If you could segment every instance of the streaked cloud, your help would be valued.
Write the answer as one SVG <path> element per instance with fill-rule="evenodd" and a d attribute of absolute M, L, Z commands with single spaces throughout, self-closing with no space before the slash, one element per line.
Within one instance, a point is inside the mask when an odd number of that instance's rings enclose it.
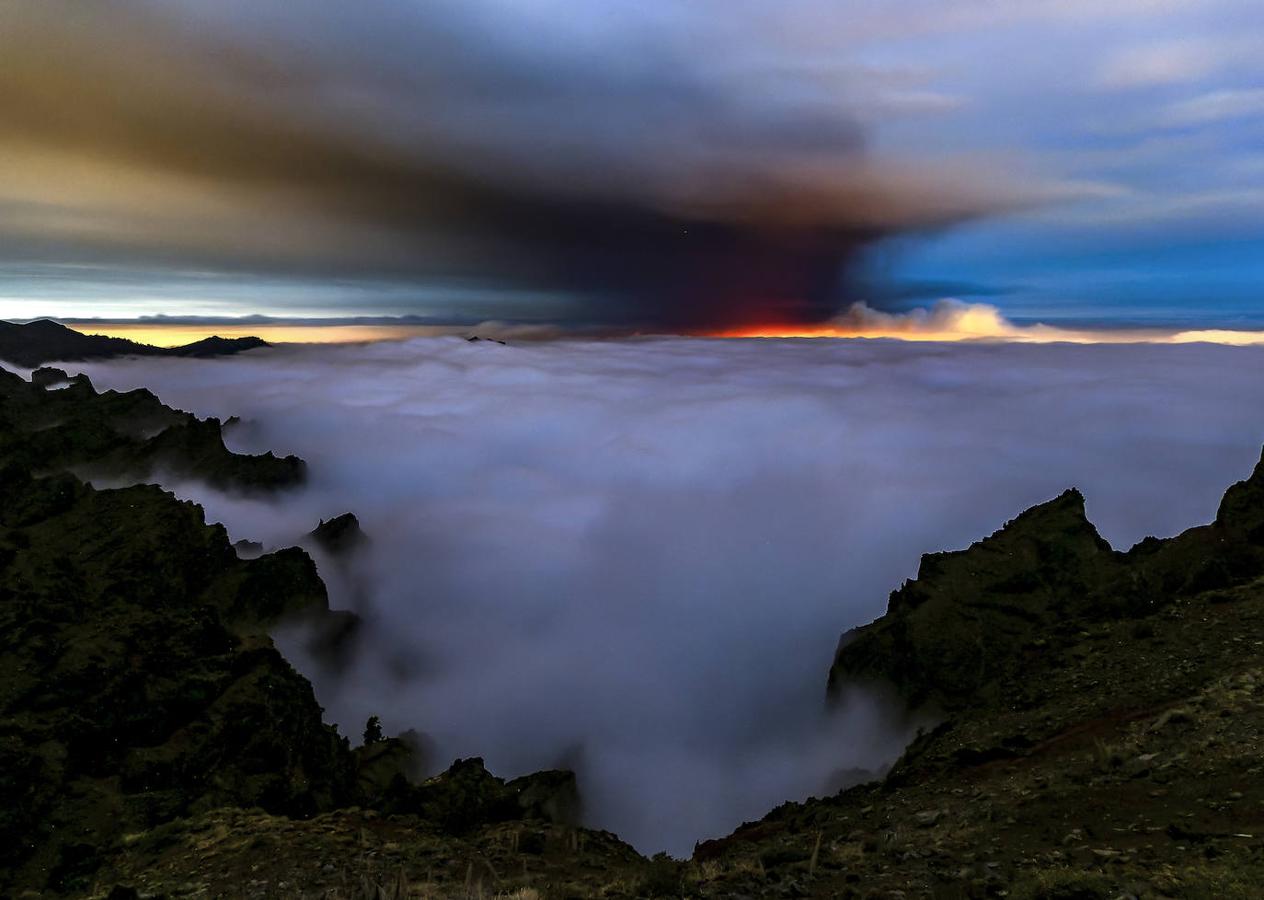
<path fill-rule="evenodd" d="M 1175 41 L 1173 42 L 1128 48 L 1110 56 L 1103 65 L 1099 77 L 1102 85 L 1109 88 L 1127 89 L 1193 82 L 1205 77 L 1225 63 L 1225 48 L 1207 41 Z"/>
<path fill-rule="evenodd" d="M 1264 88 L 1244 89 L 1228 89 L 1212 91 L 1170 104 L 1159 116 L 1158 124 L 1169 127 L 1188 127 L 1208 125 L 1236 119 L 1264 117 Z"/>

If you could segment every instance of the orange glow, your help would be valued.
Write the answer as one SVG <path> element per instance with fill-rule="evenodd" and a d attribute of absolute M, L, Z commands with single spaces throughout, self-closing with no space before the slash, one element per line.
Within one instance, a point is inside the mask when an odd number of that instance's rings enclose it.
<path fill-rule="evenodd" d="M 940 301 L 931 308 L 898 314 L 885 313 L 857 303 L 835 319 L 818 325 L 774 324 L 730 329 L 698 336 L 726 338 L 798 338 L 889 339 L 918 342 L 985 341 L 1027 343 L 1141 343 L 1174 344 L 1202 342 L 1241 346 L 1264 345 L 1264 331 L 1214 329 L 1177 331 L 1173 329 L 1074 329 L 1042 324 L 1022 325 L 1007 320 L 996 307 L 986 304 L 967 304 L 956 301 Z M 120 337 L 159 347 L 181 346 L 214 335 L 226 338 L 256 336 L 270 343 L 336 344 L 385 341 L 483 332 L 494 335 L 500 332 L 487 326 L 361 325 L 279 324 L 260 323 L 191 325 L 141 322 L 106 324 L 91 320 L 64 320 L 64 324 L 84 333 Z M 520 334 L 521 339 L 552 337 L 558 333 Z"/>
<path fill-rule="evenodd" d="M 760 326 L 723 331 L 712 336 L 731 338 L 882 338 L 921 342 L 986 341 L 1028 343 L 1150 343 L 1173 344 L 1203 342 L 1243 346 L 1264 344 L 1264 331 L 1140 329 L 1073 329 L 1042 324 L 1020 325 L 1006 319 L 996 307 L 986 304 L 967 304 L 956 301 L 941 301 L 930 309 L 901 314 L 884 313 L 858 303 L 835 319 L 819 325 Z"/>
<path fill-rule="evenodd" d="M 720 332 L 710 336 L 725 338 L 785 339 L 790 338 L 855 339 L 890 339 L 914 342 L 951 342 L 982 341 L 1021 343 L 1071 343 L 1090 344 L 1147 343 L 1164 344 L 1209 343 L 1243 346 L 1264 345 L 1264 331 L 1198 330 L 1167 332 L 1159 330 L 1074 330 L 1040 326 L 993 333 L 950 330 L 940 331 L 934 330 L 916 331 L 895 329 L 888 331 L 876 329 L 861 330 L 823 325 L 819 326 L 771 326 Z"/>

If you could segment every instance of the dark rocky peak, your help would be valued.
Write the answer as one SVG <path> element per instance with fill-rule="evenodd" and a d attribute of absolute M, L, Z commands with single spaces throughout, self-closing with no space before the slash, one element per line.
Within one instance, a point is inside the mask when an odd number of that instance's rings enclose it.
<path fill-rule="evenodd" d="M 0 357 L 24 366 L 35 367 L 52 360 L 78 360 L 127 355 L 159 355 L 162 350 L 119 338 L 83 334 L 51 320 L 39 320 L 28 324 L 0 323 Z"/>
<path fill-rule="evenodd" d="M 97 393 L 85 376 L 68 377 L 61 369 L 37 369 L 30 382 L 16 376 L 0 378 L 0 418 L 7 424 L 0 432 L 0 453 L 8 453 L 34 468 L 49 471 L 72 468 L 98 478 L 150 480 L 159 472 L 200 479 L 216 487 L 241 492 L 267 492 L 298 485 L 305 479 L 305 464 L 295 456 L 279 458 L 270 453 L 254 456 L 232 453 L 224 443 L 220 424 L 216 419 L 200 420 L 188 413 L 169 408 L 147 390 Z M 55 391 L 47 388 L 67 380 L 70 386 Z"/>
<path fill-rule="evenodd" d="M 6 322 L 0 323 L 0 327 L 12 329 L 24 329 L 28 334 L 39 335 L 55 335 L 71 333 L 73 330 L 51 319 L 40 319 L 21 325 Z"/>
<path fill-rule="evenodd" d="M 1250 476 L 1245 480 L 1236 483 L 1227 490 L 1220 504 L 1214 524 L 1218 527 L 1257 544 L 1264 543 L 1264 455 L 1262 455 Z"/>
<path fill-rule="evenodd" d="M 360 785 L 374 807 L 387 814 L 416 814 L 453 833 L 462 833 L 482 824 L 508 821 L 535 820 L 570 825 L 577 824 L 582 808 L 575 773 L 563 770 L 537 772 L 507 782 L 487 771 L 483 758 L 458 759 L 441 774 L 415 784 L 400 767 L 409 757 L 400 738 L 363 746 L 356 752 L 363 761 L 365 778 Z M 393 774 L 388 784 L 374 796 L 373 791 L 385 773 L 393 770 Z"/>
<path fill-rule="evenodd" d="M 1228 488 L 1213 524 L 1193 528 L 1172 539 L 1147 538 L 1125 554 L 1113 551 L 1086 519 L 1082 494 L 1073 490 L 1023 513 L 999 531 L 965 550 L 924 556 L 917 577 L 892 593 L 887 613 L 872 624 L 850 631 L 841 638 L 828 681 L 829 696 L 838 697 L 849 684 L 871 682 L 891 684 L 911 707 L 930 705 L 945 710 L 990 702 L 1022 678 L 1031 679 L 1075 635 L 1099 622 L 1148 616 L 1181 597 L 1235 588 L 1264 575 L 1264 458 L 1249 478 Z"/>
<path fill-rule="evenodd" d="M 253 559 L 262 555 L 265 549 L 263 543 L 246 539 L 242 539 L 234 542 L 233 547 L 235 551 L 240 559 Z"/>
<path fill-rule="evenodd" d="M 68 382 L 69 376 L 64 370 L 53 367 L 41 367 L 34 370 L 31 374 L 31 383 L 40 387 L 47 387 L 63 383 Z"/>
<path fill-rule="evenodd" d="M 342 557 L 348 555 L 367 543 L 368 538 L 362 530 L 356 516 L 349 512 L 326 521 L 322 519 L 318 525 L 309 535 L 321 549 L 335 557 Z"/>
<path fill-rule="evenodd" d="M 28 367 L 36 367 L 48 361 L 101 359 L 129 356 L 209 357 L 226 355 L 269 345 L 257 337 L 228 338 L 212 337 L 181 347 L 165 348 L 152 346 L 121 338 L 81 333 L 56 322 L 46 319 L 24 324 L 0 322 L 0 358 Z"/>
<path fill-rule="evenodd" d="M 262 493 L 293 487 L 303 483 L 306 477 L 306 463 L 294 455 L 279 457 L 270 452 L 251 456 L 234 453 L 224 445 L 221 424 L 217 418 L 202 420 L 189 416 L 181 423 L 167 428 L 143 444 L 138 455 L 152 470 L 162 470 L 203 480 L 214 487 L 246 493 Z"/>
<path fill-rule="evenodd" d="M 53 367 L 41 367 L 34 370 L 31 375 L 31 384 L 46 389 L 77 385 L 87 389 L 89 393 L 96 394 L 95 389 L 87 375 L 79 374 L 72 376 L 62 369 Z"/>
<path fill-rule="evenodd" d="M 1114 552 L 1086 517 L 1084 496 L 1073 488 L 1054 499 L 1027 510 L 988 537 L 964 550 L 927 554 L 922 557 L 917 578 L 892 594 L 892 607 L 911 609 L 936 596 L 963 603 L 992 594 L 1009 596 L 1046 591 L 1069 581 L 1077 582 L 1085 566 L 1094 566 Z"/>
<path fill-rule="evenodd" d="M 216 335 L 198 341 L 193 343 L 172 349 L 171 355 L 186 357 L 204 357 L 228 355 L 253 349 L 266 348 L 272 346 L 265 341 L 257 337 L 251 336 L 235 338 L 223 338 Z"/>
<path fill-rule="evenodd" d="M 1114 552 L 1085 516 L 1084 497 L 1073 489 L 1026 511 L 989 537 L 961 551 L 924 555 L 916 578 L 892 593 L 886 615 L 843 636 L 829 676 L 829 695 L 836 698 L 850 682 L 891 683 L 912 707 L 930 705 L 947 709 L 976 702 L 1022 666 L 1023 648 L 1036 646 L 1071 620 L 1094 617 L 1100 586 L 1116 579 L 1122 555 Z"/>

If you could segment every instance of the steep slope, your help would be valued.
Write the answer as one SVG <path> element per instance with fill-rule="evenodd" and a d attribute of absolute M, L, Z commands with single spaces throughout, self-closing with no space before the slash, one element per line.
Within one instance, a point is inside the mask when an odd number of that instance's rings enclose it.
<path fill-rule="evenodd" d="M 875 681 L 893 685 L 911 706 L 948 710 L 992 703 L 1011 677 L 1031 677 L 1086 625 L 1153 613 L 1181 596 L 1239 584 L 1264 574 L 1264 459 L 1249 479 L 1229 488 L 1213 523 L 1189 530 L 1170 540 L 1147 539 L 1126 553 L 1113 552 L 1085 517 L 1083 497 L 1075 490 L 1021 514 L 996 533 L 965 550 L 923 556 L 917 578 L 891 594 L 887 613 L 876 622 L 844 634 L 828 678 L 828 696 L 836 698 L 844 686 Z"/>
<path fill-rule="evenodd" d="M 84 374 L 70 377 L 62 369 L 35 369 L 30 382 L 0 368 L 0 452 L 36 471 L 72 470 L 88 477 L 139 481 L 151 478 L 157 472 L 202 480 L 217 488 L 241 492 L 266 492 L 301 485 L 307 471 L 304 462 L 295 456 L 277 457 L 270 452 L 255 457 L 231 453 L 224 444 L 221 424 L 217 419 L 198 420 L 196 416 L 166 407 L 149 390 L 98 393 Z"/>
<path fill-rule="evenodd" d="M 238 814 L 267 824 L 272 838 L 310 818 L 344 809 L 347 829 L 376 806 L 454 860 L 484 830 L 508 826 L 564 836 L 554 843 L 568 849 L 580 833 L 573 826 L 578 792 L 570 773 L 543 773 L 506 783 L 488 773 L 479 760 L 461 761 L 439 776 L 416 784 L 416 757 L 410 741 L 376 739 L 355 751 L 323 718 L 309 683 L 279 655 L 266 631 L 283 617 L 328 615 L 326 590 L 306 552 L 293 547 L 247 560 L 238 557 L 221 525 L 206 525 L 201 509 L 149 484 L 98 491 L 64 470 L 111 461 L 125 468 L 149 461 L 151 444 L 173 430 L 192 436 L 167 443 L 164 462 L 212 477 L 230 489 L 262 484 L 259 459 L 238 457 L 223 449 L 217 423 L 196 423 L 144 392 L 96 394 L 84 378 L 56 390 L 65 373 L 46 371 L 30 383 L 0 369 L 0 658 L 0 896 L 95 896 L 123 879 L 169 892 L 171 865 L 160 867 L 180 821 L 219 822 Z M 639 856 L 610 836 L 593 838 L 604 854 L 639 863 Z M 217 896 L 242 897 L 246 875 L 220 873 Z M 358 855 L 347 847 L 356 830 L 330 835 L 347 866 Z M 310 860 L 293 846 L 286 857 L 268 862 L 305 868 Z M 128 433 L 140 423 L 165 429 L 148 441 Z M 258 868 L 261 837 L 249 847 L 251 872 Z M 200 859 L 191 852 L 174 869 Z"/>
<path fill-rule="evenodd" d="M 830 694 L 835 697 L 844 685 L 877 680 L 892 683 L 913 707 L 929 704 L 947 708 L 983 701 L 1026 661 L 1020 648 L 1032 648 L 1035 639 L 1046 641 L 1070 623 L 1104 614 L 1112 599 L 1099 595 L 1099 586 L 1116 582 L 1122 564 L 1085 517 L 1083 496 L 1070 490 L 1054 500 L 1023 513 L 999 531 L 965 551 L 924 555 L 916 578 L 891 594 L 888 612 L 879 621 L 844 635 L 829 677 Z"/>
<path fill-rule="evenodd" d="M 310 687 L 278 654 L 262 630 L 283 613 L 325 608 L 325 591 L 309 558 L 290 549 L 249 561 L 238 560 L 221 526 L 206 527 L 200 509 L 149 486 L 97 492 L 67 475 L 38 478 L 9 461 L 0 474 L 0 625 L 8 646 L 0 661 L 0 866 L 29 881 L 67 887 L 95 867 L 109 839 L 197 810 L 226 805 L 259 806 L 277 813 L 310 814 L 351 799 L 355 773 L 345 742 L 325 726 Z"/>
<path fill-rule="evenodd" d="M 889 896 L 1067 898 L 1258 897 L 1264 876 L 1264 634 L 1264 468 L 1228 490 L 1215 521 L 1168 540 L 1147 539 L 1126 553 L 1110 551 L 1084 516 L 1083 498 L 1074 490 L 1026 512 L 968 550 L 925 556 L 917 578 L 894 592 L 885 616 L 844 636 L 829 675 L 829 697 L 876 684 L 890 686 L 910 709 L 938 715 L 938 725 L 917 738 L 884 779 L 822 800 L 786 804 L 761 821 L 697 848 L 698 893 L 703 896 Z"/>

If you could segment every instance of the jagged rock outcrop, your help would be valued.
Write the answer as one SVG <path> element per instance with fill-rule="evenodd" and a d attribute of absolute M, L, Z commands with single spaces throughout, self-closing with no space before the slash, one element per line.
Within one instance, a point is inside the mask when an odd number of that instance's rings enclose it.
<path fill-rule="evenodd" d="M 470 760 L 416 785 L 419 742 L 393 738 L 356 751 L 323 718 L 309 682 L 283 659 L 266 633 L 277 622 L 302 616 L 341 634 L 355 617 L 329 611 L 326 591 L 311 558 L 298 547 L 242 559 L 222 526 L 206 524 L 201 508 L 149 484 L 98 491 L 64 469 L 97 466 L 104 457 L 129 472 L 129 453 L 143 460 L 161 458 L 232 487 L 269 482 L 256 461 L 224 450 L 217 426 L 167 408 L 146 391 L 97 394 L 87 379 L 45 369 L 35 385 L 0 369 L 0 633 L 6 638 L 0 650 L 0 894 L 85 895 L 100 869 L 120 862 L 125 834 L 148 832 L 177 818 L 206 816 L 224 807 L 261 810 L 273 816 L 306 817 L 338 809 L 378 805 L 433 830 L 464 831 L 492 823 L 558 815 L 573 805 L 558 772 L 507 784 Z M 341 517 L 333 536 L 342 542 L 359 532 L 354 517 Z M 137 438 L 136 429 L 161 429 L 151 438 Z"/>
<path fill-rule="evenodd" d="M 395 788 L 397 780 L 406 785 L 422 781 L 426 760 L 422 739 L 414 732 L 399 737 L 368 740 L 355 750 L 357 765 L 357 784 L 360 795 L 368 805 L 378 806 Z"/>
<path fill-rule="evenodd" d="M 225 338 L 217 336 L 211 336 L 189 344 L 171 348 L 157 348 L 166 350 L 165 355 L 181 357 L 202 358 L 231 355 L 249 350 L 271 347 L 266 341 L 254 336 L 246 336 L 235 338 Z"/>
<path fill-rule="evenodd" d="M 1085 517 L 1083 496 L 1072 490 L 1055 499 L 1025 512 L 991 536 L 963 551 L 924 555 L 917 577 L 891 594 L 887 613 L 873 624 L 851 631 L 842 638 L 829 679 L 829 692 L 835 696 L 847 682 L 880 680 L 892 683 L 912 707 L 930 704 L 949 707 L 976 701 L 994 685 L 1021 669 L 1025 653 L 1039 652 L 1035 642 L 1092 613 L 1097 586 L 1113 580 L 1122 563 Z"/>
<path fill-rule="evenodd" d="M 507 781 L 488 773 L 482 758 L 471 758 L 456 761 L 441 775 L 414 784 L 398 774 L 382 789 L 374 805 L 385 812 L 417 814 L 453 833 L 460 834 L 485 824 L 526 819 L 573 826 L 578 823 L 580 810 L 579 793 L 574 773 L 567 771 L 544 771 Z M 390 747 L 373 753 L 403 758 L 397 748 Z"/>
<path fill-rule="evenodd" d="M 226 447 L 218 419 L 199 420 L 191 414 L 165 407 L 149 390 L 98 393 L 85 375 L 69 376 L 61 369 L 37 369 L 30 382 L 0 368 L 0 452 L 38 472 L 71 469 L 88 476 L 142 481 L 160 474 L 201 480 L 219 489 L 242 492 L 267 492 L 300 485 L 306 477 L 305 463 L 295 456 L 277 457 L 270 452 L 254 456 L 235 454 Z"/>
<path fill-rule="evenodd" d="M 367 537 L 361 528 L 357 517 L 352 513 L 346 513 L 328 520 L 322 519 L 309 536 L 322 550 L 336 558 L 342 558 L 352 553 L 367 543 Z"/>
<path fill-rule="evenodd" d="M 557 824 L 575 826 L 580 822 L 582 815 L 582 802 L 575 773 L 568 770 L 546 770 L 511 780 L 506 787 L 515 792 L 518 805 L 526 818 L 542 820 Z"/>
<path fill-rule="evenodd" d="M 0 660 L 0 867 L 29 882 L 63 890 L 76 884 L 122 834 L 217 805 L 258 806 L 277 813 L 308 814 L 349 801 L 354 795 L 354 766 L 344 740 L 325 724 L 309 684 L 284 661 L 263 632 L 285 613 L 326 608 L 325 590 L 309 557 L 296 549 L 247 561 L 238 559 L 222 527 L 205 525 L 200 508 L 147 485 L 98 492 L 66 474 L 38 478 L 19 463 L 5 459 L 0 483 L 0 630 L 7 638 Z"/>
<path fill-rule="evenodd" d="M 917 577 L 891 594 L 887 613 L 871 624 L 843 635 L 828 677 L 828 695 L 834 699 L 851 684 L 880 682 L 893 686 L 911 708 L 927 706 L 946 711 L 991 702 L 1009 679 L 1034 679 L 1046 659 L 1086 626 L 1096 622 L 1152 614 L 1179 597 L 1240 583 L 1264 573 L 1264 460 L 1249 478 L 1228 489 L 1214 522 L 1166 540 L 1148 538 L 1124 554 L 1111 549 L 1085 517 L 1084 498 L 1073 490 L 1023 513 L 994 534 L 962 551 L 924 555 Z"/>
<path fill-rule="evenodd" d="M 126 339 L 81 333 L 51 320 L 44 319 L 24 324 L 0 322 L 0 359 L 25 367 L 32 368 L 51 361 L 74 361 L 134 356 L 209 357 L 228 355 L 270 346 L 258 337 L 227 339 L 214 336 L 181 347 L 164 348 L 138 343 Z"/>
<path fill-rule="evenodd" d="M 894 592 L 886 615 L 844 637 L 830 672 L 830 696 L 837 698 L 855 685 L 878 682 L 894 687 L 907 705 L 937 711 L 935 726 L 920 730 L 883 778 L 819 799 L 786 803 L 727 837 L 698 846 L 704 896 L 900 896 L 1082 898 L 1201 896 L 1212 884 L 1220 896 L 1255 897 L 1263 880 L 1264 785 L 1258 764 L 1264 727 L 1264 683 L 1259 639 L 1264 607 L 1264 464 L 1228 490 L 1214 521 L 1167 540 L 1148 538 L 1123 554 L 1106 548 L 1084 516 L 1083 498 L 1073 491 L 1034 508 L 965 551 L 925 556 L 917 578 Z"/>

